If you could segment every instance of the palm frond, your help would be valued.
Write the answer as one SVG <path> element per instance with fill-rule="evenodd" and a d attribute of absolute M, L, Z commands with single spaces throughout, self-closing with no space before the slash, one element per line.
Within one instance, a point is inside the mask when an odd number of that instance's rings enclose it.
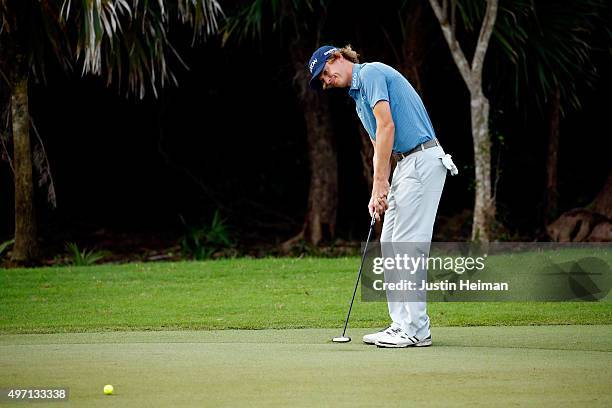
<path fill-rule="evenodd" d="M 534 103 L 539 110 L 543 111 L 549 97 L 557 86 L 560 88 L 562 112 L 568 107 L 580 109 L 579 86 L 591 86 L 597 75 L 595 67 L 590 62 L 594 51 L 593 38 L 605 26 L 603 12 L 607 6 L 604 0 L 575 0 L 564 2 L 549 0 L 534 1 L 529 0 L 502 1 L 494 34 L 490 57 L 489 55 L 499 93 L 504 82 L 499 79 L 506 78 L 514 82 L 513 97 L 516 105 L 530 104 Z M 479 18 L 484 8 L 475 1 L 464 0 L 465 15 L 467 19 Z"/>
<path fill-rule="evenodd" d="M 168 39 L 171 19 L 193 27 L 193 43 L 206 38 L 218 30 L 218 17 L 223 15 L 221 8 L 217 0 L 179 0 L 175 2 L 168 2 L 164 0 L 151 1 L 103 0 L 81 0 L 77 7 L 76 0 L 64 0 L 60 10 L 60 18 L 63 25 L 75 27 L 77 38 L 76 57 L 83 62 L 82 74 L 106 75 L 107 85 L 116 81 L 121 89 L 123 77 L 127 77 L 127 92 L 142 98 L 149 86 L 156 97 L 159 88 L 164 86 L 168 81 L 176 82 L 176 78 L 170 70 L 169 57 L 177 57 L 180 64 L 185 65 Z"/>
<path fill-rule="evenodd" d="M 239 42 L 248 38 L 262 40 L 264 33 L 262 27 L 270 27 L 271 32 L 280 33 L 287 24 L 290 28 L 292 37 L 299 37 L 301 33 L 313 28 L 309 25 L 310 18 L 320 10 L 325 10 L 329 0 L 251 0 L 251 2 L 241 5 L 225 18 L 225 24 L 220 29 L 223 35 L 223 45 L 232 39 Z"/>

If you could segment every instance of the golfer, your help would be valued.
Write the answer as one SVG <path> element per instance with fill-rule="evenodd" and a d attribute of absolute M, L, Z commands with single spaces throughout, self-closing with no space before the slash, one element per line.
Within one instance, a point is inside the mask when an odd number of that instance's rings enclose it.
<path fill-rule="evenodd" d="M 395 256 L 391 252 L 404 244 L 418 243 L 420 252 L 429 250 L 436 213 L 448 170 L 454 175 L 458 172 L 449 155 L 445 154 L 436 137 L 431 122 L 421 99 L 409 82 L 396 70 L 380 62 L 359 64 L 358 54 L 348 46 L 341 48 L 322 46 L 314 52 L 308 64 L 311 76 L 310 85 L 312 89 L 348 88 L 349 95 L 356 102 L 356 111 L 374 146 L 373 169 L 373 185 L 368 208 L 371 216 L 375 214 L 378 220 L 385 213 L 381 239 L 382 257 Z M 425 297 L 420 297 L 417 301 L 396 296 L 386 291 L 391 323 L 389 327 L 376 333 L 365 335 L 362 341 L 382 347 L 430 346 L 432 342 L 429 318 L 427 314 Z M 390 185 L 389 181 L 392 153 L 398 161 Z M 393 273 L 385 271 L 385 282 L 392 278 Z M 426 270 L 426 264 L 417 275 L 421 277 Z"/>

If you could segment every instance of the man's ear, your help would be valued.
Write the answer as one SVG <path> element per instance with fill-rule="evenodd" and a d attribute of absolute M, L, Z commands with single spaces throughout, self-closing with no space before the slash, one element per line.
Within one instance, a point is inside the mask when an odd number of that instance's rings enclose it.
<path fill-rule="evenodd" d="M 343 55 L 339 53 L 337 54 L 336 54 L 334 59 L 330 61 L 329 60 L 330 64 L 332 64 L 337 61 L 340 60 L 344 59 Z"/>

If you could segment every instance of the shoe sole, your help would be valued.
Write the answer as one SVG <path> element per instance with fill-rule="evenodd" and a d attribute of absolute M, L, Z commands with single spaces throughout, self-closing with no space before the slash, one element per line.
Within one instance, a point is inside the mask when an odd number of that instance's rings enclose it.
<path fill-rule="evenodd" d="M 424 340 L 414 344 L 397 344 L 380 342 L 376 342 L 375 345 L 379 348 L 397 348 L 418 347 L 428 347 L 432 345 L 432 340 Z"/>

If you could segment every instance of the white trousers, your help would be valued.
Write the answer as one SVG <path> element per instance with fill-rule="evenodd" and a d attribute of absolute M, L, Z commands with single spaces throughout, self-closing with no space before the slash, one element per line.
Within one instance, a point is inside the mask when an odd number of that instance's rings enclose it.
<path fill-rule="evenodd" d="M 389 251 L 391 246 L 384 243 L 397 243 L 398 248 L 402 243 L 418 243 L 421 251 L 424 243 L 427 251 L 424 255 L 428 256 L 435 218 L 446 177 L 447 169 L 443 164 L 441 159 L 445 154 L 441 146 L 437 146 L 413 153 L 399 162 L 394 171 L 388 198 L 389 208 L 385 214 L 381 238 L 382 257 L 395 257 Z M 430 335 L 429 320 L 427 313 L 427 306 L 425 301 L 390 301 L 391 297 L 387 291 L 389 313 L 394 327 L 400 327 L 410 336 L 415 336 L 421 339 Z"/>

